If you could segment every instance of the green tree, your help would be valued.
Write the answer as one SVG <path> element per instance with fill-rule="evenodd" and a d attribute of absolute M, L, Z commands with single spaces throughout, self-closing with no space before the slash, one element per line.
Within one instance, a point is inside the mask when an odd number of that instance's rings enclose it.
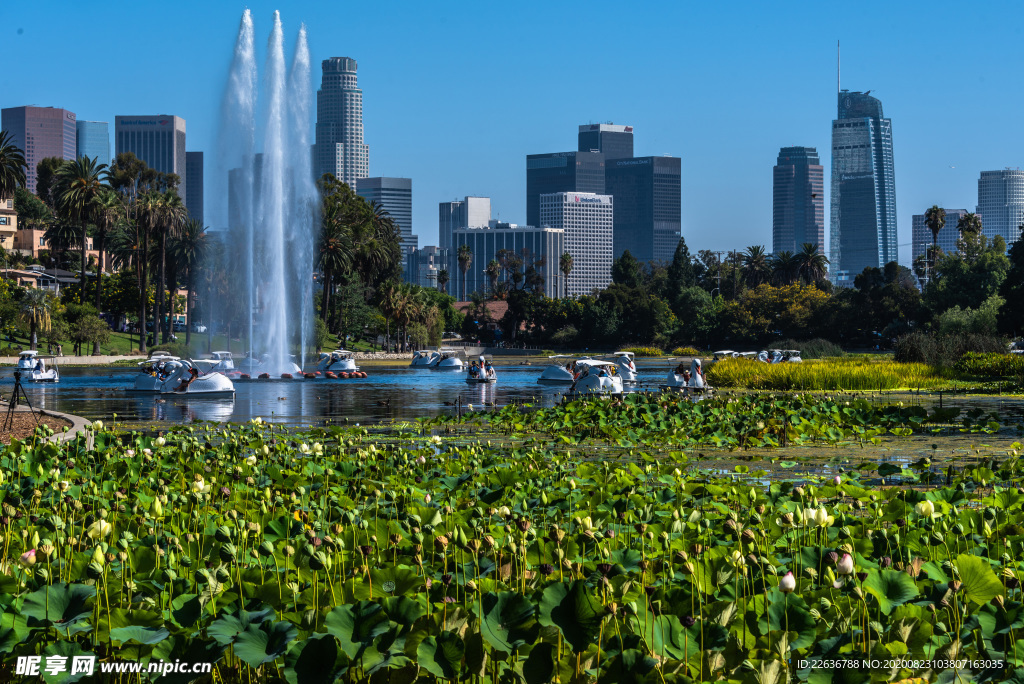
<path fill-rule="evenodd" d="M 925 302 L 931 312 L 936 316 L 955 306 L 965 309 L 976 309 L 987 299 L 998 292 L 1010 269 L 1010 261 L 1006 254 L 1005 242 L 1001 236 L 997 236 L 991 241 L 981 232 L 966 227 L 958 243 L 958 253 L 943 254 L 936 262 L 932 279 L 925 288 L 924 295 Z"/>
<path fill-rule="evenodd" d="M 568 252 L 564 252 L 559 259 L 559 269 L 562 275 L 563 286 L 562 291 L 563 298 L 568 296 L 568 280 L 574 264 L 573 256 Z"/>
<path fill-rule="evenodd" d="M 639 288 L 643 286 L 643 267 L 637 259 L 633 256 L 629 250 L 625 250 L 621 256 L 613 261 L 611 274 L 613 282 L 631 288 Z"/>
<path fill-rule="evenodd" d="M 743 275 L 745 283 L 750 287 L 755 287 L 769 281 L 772 276 L 772 265 L 764 246 L 756 245 L 748 246 L 743 255 Z"/>
<path fill-rule="evenodd" d="M 693 261 L 684 238 L 680 238 L 674 253 L 672 261 L 668 269 L 668 278 L 671 290 L 691 287 L 697 284 L 697 279 L 693 264 Z"/>
<path fill-rule="evenodd" d="M 107 170 L 106 164 L 98 164 L 96 158 L 83 157 L 62 166 L 58 173 L 56 188 L 56 200 L 59 210 L 71 224 L 79 227 L 81 256 L 81 302 L 85 302 L 87 274 L 86 268 L 87 254 L 87 234 L 89 222 L 93 220 L 98 210 L 100 197 L 111 188 L 106 182 Z"/>
<path fill-rule="evenodd" d="M 30 349 L 36 349 L 38 344 L 38 331 L 47 332 L 51 326 L 51 313 L 54 307 L 54 300 L 47 290 L 39 289 L 29 289 L 21 300 L 21 318 L 29 326 L 30 334 Z"/>
<path fill-rule="evenodd" d="M 795 256 L 796 268 L 800 278 L 807 284 L 813 284 L 824 281 L 829 263 L 828 258 L 820 252 L 818 244 L 803 243 L 801 250 Z"/>
<path fill-rule="evenodd" d="M 945 210 L 937 205 L 934 205 L 926 210 L 924 222 L 927 228 L 931 231 L 933 238 L 932 264 L 927 264 L 926 267 L 933 265 L 935 252 L 939 249 L 937 242 L 939 233 L 945 225 L 946 215 Z"/>
<path fill-rule="evenodd" d="M 472 251 L 468 245 L 464 244 L 457 249 L 457 260 L 460 272 L 462 273 L 463 282 L 462 295 L 462 301 L 467 301 L 468 298 L 466 289 L 467 279 L 467 274 L 473 262 L 473 255 Z"/>
<path fill-rule="evenodd" d="M 982 219 L 976 213 L 967 213 L 958 218 L 957 229 L 960 234 L 961 239 L 968 235 L 979 235 L 982 231 Z"/>
<path fill-rule="evenodd" d="M 52 213 L 47 205 L 35 195 L 29 192 L 26 188 L 16 187 L 14 191 L 14 208 L 18 215 L 19 226 L 27 228 L 44 229 L 48 226 L 52 218 Z"/>
<path fill-rule="evenodd" d="M 175 189 L 169 188 L 162 193 L 156 226 L 158 268 L 155 330 L 160 330 L 162 343 L 167 343 L 171 325 L 170 314 L 164 315 L 174 307 L 169 303 L 165 306 L 165 295 L 173 283 L 169 283 L 167 263 L 168 243 L 179 235 L 188 214 L 185 205 Z"/>
<path fill-rule="evenodd" d="M 793 285 L 798 278 L 800 265 L 793 253 L 789 251 L 781 251 L 773 256 L 771 261 L 772 271 L 772 275 L 771 279 L 772 283 L 778 286 Z"/>
<path fill-rule="evenodd" d="M 103 274 L 106 268 L 106 240 L 109 230 L 116 225 L 120 219 L 123 209 L 119 196 L 111 188 L 102 192 L 96 201 L 94 219 L 96 227 L 96 236 L 95 247 L 98 254 L 96 289 L 94 303 L 98 310 L 101 308 L 103 297 Z"/>
<path fill-rule="evenodd" d="M 68 162 L 61 157 L 46 157 L 38 162 L 36 166 L 36 194 L 51 210 L 58 211 L 59 197 L 59 191 L 57 187 L 59 183 L 59 176 L 62 169 Z"/>
<path fill-rule="evenodd" d="M 1019 235 L 1009 248 L 1007 256 L 1010 266 L 1006 276 L 1000 287 L 1000 294 L 1005 302 L 999 313 L 998 328 L 1001 333 L 1009 335 L 1018 335 L 1024 332 L 1024 225 L 1019 228 Z"/>
<path fill-rule="evenodd" d="M 205 265 L 210 250 L 207 229 L 200 221 L 190 219 L 184 222 L 179 233 L 171 239 L 169 246 L 171 262 L 175 264 L 175 271 L 184 278 L 188 294 L 185 301 L 186 321 L 186 346 L 191 343 L 193 304 L 196 297 L 196 287 L 199 282 L 199 272 Z"/>
<path fill-rule="evenodd" d="M 443 268 L 438 271 L 437 277 L 437 281 L 438 287 L 443 293 L 447 293 L 447 285 L 450 279 L 448 270 Z"/>
<path fill-rule="evenodd" d="M 49 253 L 53 260 L 55 267 L 65 268 L 69 266 L 67 262 L 69 252 L 74 246 L 79 234 L 79 229 L 61 216 L 55 216 L 44 232 L 43 237 L 49 249 Z"/>
<path fill-rule="evenodd" d="M 498 283 L 501 273 L 501 268 L 500 264 L 496 259 L 492 259 L 487 265 L 484 270 L 490 284 L 491 297 L 496 298 L 498 291 Z"/>
<path fill-rule="evenodd" d="M 24 187 L 26 183 L 26 164 L 23 151 L 14 145 L 12 136 L 6 131 L 0 131 L 0 199 L 12 198 L 16 188 Z"/>

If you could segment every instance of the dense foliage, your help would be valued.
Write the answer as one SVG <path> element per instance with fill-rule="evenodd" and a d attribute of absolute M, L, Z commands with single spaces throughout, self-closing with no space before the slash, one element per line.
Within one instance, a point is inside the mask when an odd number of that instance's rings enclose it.
<path fill-rule="evenodd" d="M 186 428 L 160 437 L 95 430 L 64 445 L 15 442 L 2 453 L 3 557 L 0 648 L 7 669 L 18 655 L 211 661 L 221 682 L 417 681 L 562 682 L 817 681 L 820 671 L 800 662 L 845 661 L 859 682 L 872 670 L 892 679 L 938 674 L 1001 679 L 1022 665 L 1019 536 L 1024 495 L 990 484 L 1019 476 L 1019 445 L 1001 459 L 947 474 L 923 460 L 908 469 L 888 461 L 823 484 L 752 486 L 702 473 L 680 445 L 731 441 L 738 433 L 760 442 L 832 443 L 949 426 L 959 410 L 933 415 L 923 409 L 809 397 L 726 399 L 691 404 L 674 397 L 632 397 L 622 403 L 586 402 L 531 413 L 516 406 L 469 420 L 442 421 L 442 435 L 333 428 L 295 435 L 264 425 Z M 879 487 L 868 472 L 926 482 L 956 478 L 931 491 Z M 593 461 L 580 441 L 619 447 Z M 999 429 L 984 418 L 959 428 Z M 680 446 L 653 452 L 664 436 Z M 885 667 L 857 666 L 864 659 L 886 661 Z"/>

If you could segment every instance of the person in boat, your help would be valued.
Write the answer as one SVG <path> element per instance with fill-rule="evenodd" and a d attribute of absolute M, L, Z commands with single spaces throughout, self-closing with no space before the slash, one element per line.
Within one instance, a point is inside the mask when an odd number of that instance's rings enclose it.
<path fill-rule="evenodd" d="M 42 372 L 43 370 L 43 364 L 41 359 L 37 361 L 34 371 Z"/>
<path fill-rule="evenodd" d="M 677 366 L 674 371 L 673 371 L 675 375 L 680 376 L 684 376 L 687 372 L 687 370 L 684 362 L 680 362 Z"/>
<path fill-rule="evenodd" d="M 682 376 L 684 381 L 684 383 L 688 385 L 691 375 L 689 370 L 687 369 L 682 372 Z"/>
<path fill-rule="evenodd" d="M 189 369 L 189 376 L 185 379 L 183 379 L 182 383 L 173 391 L 177 392 L 184 392 L 191 383 L 199 374 L 197 369 L 193 367 Z"/>
<path fill-rule="evenodd" d="M 489 361 L 485 361 L 483 368 L 485 377 L 490 378 L 494 377 L 494 371 L 493 367 Z"/>
<path fill-rule="evenodd" d="M 479 368 L 477 363 L 478 362 L 474 360 L 471 364 L 469 370 L 469 377 L 475 378 L 479 376 Z"/>

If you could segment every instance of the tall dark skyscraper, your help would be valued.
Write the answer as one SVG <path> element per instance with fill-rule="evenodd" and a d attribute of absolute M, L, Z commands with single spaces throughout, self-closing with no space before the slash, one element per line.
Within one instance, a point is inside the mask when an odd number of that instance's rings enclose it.
<path fill-rule="evenodd" d="M 852 279 L 866 267 L 879 267 L 898 258 L 897 226 L 894 178 L 893 145 L 891 120 L 884 117 L 881 102 L 867 93 L 841 90 L 838 95 L 838 116 L 832 127 L 831 219 L 830 256 L 834 280 Z"/>
<path fill-rule="evenodd" d="M 188 179 L 187 192 L 185 203 L 190 216 L 201 223 L 204 221 L 204 153 L 200 151 L 186 152 L 186 174 Z"/>
<path fill-rule="evenodd" d="M 404 253 L 418 248 L 418 237 L 412 233 L 412 180 L 407 178 L 375 177 L 373 178 L 362 178 L 357 181 L 356 193 L 368 201 L 374 201 L 380 204 L 388 213 L 398 226 L 401 234 L 401 243 Z"/>
<path fill-rule="evenodd" d="M 324 173 L 330 173 L 354 189 L 357 179 L 369 177 L 368 147 L 364 142 L 362 92 L 358 85 L 356 60 L 345 57 L 334 57 L 322 61 L 322 84 L 317 93 L 317 115 L 313 161 L 317 179 Z"/>
<path fill-rule="evenodd" d="M 527 202 L 527 225 L 540 227 L 540 195 L 562 192 L 589 192 L 599 194 L 605 194 L 605 154 L 598 152 L 568 152 L 528 155 L 526 184 Z"/>
<path fill-rule="evenodd" d="M 186 123 L 183 118 L 172 115 L 154 115 L 150 116 L 115 116 L 115 146 L 116 154 L 131 152 L 151 168 L 162 173 L 173 173 L 179 176 L 178 194 L 184 201 L 188 196 L 188 180 L 186 164 Z"/>
<path fill-rule="evenodd" d="M 618 258 L 626 249 L 640 261 L 671 261 L 681 233 L 681 159 L 677 157 L 639 157 L 635 158 L 608 160 L 606 167 L 606 193 L 614 197 L 613 257 Z"/>
<path fill-rule="evenodd" d="M 95 158 L 97 163 L 109 165 L 111 161 L 109 139 L 109 128 L 107 122 L 88 121 L 78 120 L 76 124 L 76 143 L 77 157 Z"/>
<path fill-rule="evenodd" d="M 773 254 L 784 251 L 799 252 L 804 243 L 816 244 L 823 253 L 826 248 L 824 242 L 824 212 L 823 169 L 815 147 L 785 147 L 780 150 L 776 165 L 773 170 Z"/>
<path fill-rule="evenodd" d="M 595 151 L 602 152 L 607 160 L 633 158 L 633 127 L 629 126 L 609 124 L 588 124 L 579 126 L 578 141 L 578 151 L 584 152 Z"/>
<path fill-rule="evenodd" d="M 0 126 L 11 135 L 13 144 L 24 152 L 27 167 L 26 172 L 27 188 L 31 193 L 36 193 L 37 165 L 43 158 L 56 157 L 68 160 L 75 160 L 77 140 L 75 113 L 61 108 L 29 106 L 4 108 L 0 114 Z"/>

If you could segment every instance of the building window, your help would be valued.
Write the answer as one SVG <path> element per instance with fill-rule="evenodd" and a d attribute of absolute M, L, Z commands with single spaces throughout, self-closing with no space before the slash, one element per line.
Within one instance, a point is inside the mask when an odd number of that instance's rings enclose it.
<path fill-rule="evenodd" d="M 9 217 L 4 216 L 0 216 L 0 225 L 10 225 L 9 221 Z"/>
<path fill-rule="evenodd" d="M 45 238 L 41 237 L 40 236 L 39 243 L 39 247 L 45 247 Z"/>

